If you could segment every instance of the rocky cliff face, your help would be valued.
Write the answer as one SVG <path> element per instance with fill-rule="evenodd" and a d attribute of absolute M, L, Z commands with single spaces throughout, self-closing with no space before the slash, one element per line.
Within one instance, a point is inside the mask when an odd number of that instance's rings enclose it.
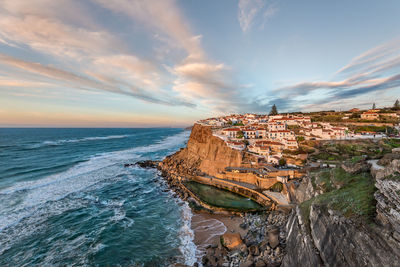
<path fill-rule="evenodd" d="M 378 189 L 375 193 L 375 198 L 377 201 L 377 218 L 380 223 L 384 226 L 386 230 L 390 232 L 393 237 L 400 243 L 400 160 L 394 158 L 387 166 L 383 168 L 372 168 L 371 171 L 376 180 L 375 186 Z"/>
<path fill-rule="evenodd" d="M 231 148 L 227 146 L 223 140 L 217 137 L 212 135 L 211 127 L 194 124 L 190 137 L 186 147 L 172 155 L 167 157 L 160 165 L 161 170 L 171 173 L 178 173 L 181 175 L 187 174 L 206 173 L 210 175 L 214 175 L 226 168 L 224 167 L 232 166 L 236 167 L 241 166 L 243 162 L 248 162 L 256 160 L 253 156 Z"/>
<path fill-rule="evenodd" d="M 347 218 L 340 212 L 332 209 L 325 205 L 318 204 L 313 202 L 308 210 L 303 210 L 299 207 L 293 211 L 286 225 L 287 239 L 286 253 L 281 266 L 400 266 L 400 237 L 399 233 L 400 225 L 400 181 L 398 174 L 400 167 L 400 161 L 394 160 L 385 168 L 371 169 L 377 190 L 374 195 L 376 200 L 376 216 L 374 220 L 368 223 Z M 308 193 L 302 194 L 296 193 L 297 199 L 303 201 L 313 196 L 310 187 L 310 180 L 308 176 L 298 188 Z"/>
<path fill-rule="evenodd" d="M 384 233 L 383 228 L 376 226 L 355 224 L 334 211 L 316 205 L 312 205 L 309 217 L 309 224 L 304 222 L 298 210 L 292 214 L 287 224 L 288 235 L 287 240 L 286 255 L 281 266 L 391 266 L 400 266 L 400 248 L 398 242 Z"/>

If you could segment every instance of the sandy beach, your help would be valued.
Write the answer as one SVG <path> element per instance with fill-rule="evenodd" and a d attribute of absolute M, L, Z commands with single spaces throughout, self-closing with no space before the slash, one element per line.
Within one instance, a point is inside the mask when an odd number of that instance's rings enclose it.
<path fill-rule="evenodd" d="M 243 221 L 243 218 L 237 215 L 228 215 L 218 214 L 202 213 L 194 212 L 192 219 L 191 225 L 195 235 L 194 241 L 201 255 L 205 255 L 208 249 L 214 249 L 220 246 L 220 236 L 226 232 L 235 233 L 239 233 L 243 237 L 247 231 L 241 228 L 240 225 Z"/>

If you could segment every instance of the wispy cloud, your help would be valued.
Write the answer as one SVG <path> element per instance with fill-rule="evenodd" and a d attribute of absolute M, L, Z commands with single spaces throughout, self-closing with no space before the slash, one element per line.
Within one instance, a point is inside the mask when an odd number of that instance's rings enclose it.
<path fill-rule="evenodd" d="M 139 1 L 133 2 L 125 0 L 92 0 L 108 9 L 119 14 L 127 15 L 134 22 L 139 22 L 147 26 L 149 30 L 156 32 L 158 40 L 163 40 L 168 47 L 172 43 L 174 47 L 178 47 L 185 53 L 185 57 L 171 65 L 165 64 L 165 67 L 175 78 L 173 82 L 173 91 L 183 98 L 190 102 L 198 103 L 201 107 L 206 107 L 215 111 L 224 112 L 234 109 L 238 110 L 242 101 L 240 101 L 240 85 L 235 85 L 235 80 L 230 72 L 230 68 L 224 64 L 210 59 L 206 52 L 201 45 L 201 35 L 196 35 L 190 28 L 180 9 L 176 5 L 175 1 L 171 0 L 157 1 L 153 0 Z"/>
<path fill-rule="evenodd" d="M 296 107 L 313 107 L 314 104 L 321 105 L 335 104 L 338 100 L 342 101 L 359 96 L 365 96 L 369 94 L 386 91 L 392 89 L 400 89 L 400 40 L 394 40 L 371 49 L 354 58 L 346 65 L 337 71 L 334 76 L 335 79 L 328 81 L 309 81 L 283 87 L 274 90 L 274 93 L 283 97 L 300 98 L 304 99 L 318 91 L 320 98 L 312 103 L 306 101 Z"/>
<path fill-rule="evenodd" d="M 37 63 L 4 54 L 0 55 L 1 64 L 12 67 L 9 76 L 16 75 L 17 70 L 37 75 L 39 80 L 45 77 L 47 83 L 52 81 L 80 89 L 105 91 L 132 97 L 151 103 L 195 107 L 218 111 L 237 110 L 243 102 L 240 90 L 241 86 L 236 83 L 229 66 L 210 58 L 201 43 L 202 36 L 193 32 L 187 20 L 174 0 L 140 0 L 136 1 L 122 0 L 91 0 L 89 6 L 87 2 L 61 0 L 56 2 L 47 0 L 35 0 L 30 5 L 18 0 L 0 0 L 0 43 L 24 50 L 29 48 L 55 64 L 50 65 L 46 61 Z M 145 56 L 141 53 L 133 53 L 137 48 L 124 37 L 137 31 L 151 39 L 149 50 L 163 50 L 176 55 L 172 60 L 157 56 Z M 104 26 L 96 15 L 91 13 L 91 5 L 111 16 L 121 18 L 141 27 L 132 27 L 132 32 L 117 34 Z"/>
<path fill-rule="evenodd" d="M 266 23 L 269 19 L 275 15 L 278 10 L 275 2 L 267 0 L 239 0 L 238 9 L 238 18 L 240 26 L 243 32 L 247 32 L 253 27 L 255 23 L 259 23 L 260 27 L 263 28 Z"/>

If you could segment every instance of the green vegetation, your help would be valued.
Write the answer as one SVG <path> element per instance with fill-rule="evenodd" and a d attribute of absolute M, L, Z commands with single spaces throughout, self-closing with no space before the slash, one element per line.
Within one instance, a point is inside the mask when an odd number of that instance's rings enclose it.
<path fill-rule="evenodd" d="M 313 160 L 319 160 L 326 161 L 339 162 L 347 161 L 351 163 L 356 163 L 361 161 L 365 158 L 374 159 L 378 159 L 383 157 L 383 155 L 391 152 L 392 148 L 400 147 L 400 140 L 396 139 L 384 139 L 379 141 L 375 140 L 365 140 L 333 142 L 326 142 L 316 145 L 318 152 L 309 156 Z"/>
<path fill-rule="evenodd" d="M 338 115 L 334 114 L 336 115 L 322 115 L 313 117 L 312 121 L 315 122 L 341 122 L 342 120 L 343 115 Z"/>
<path fill-rule="evenodd" d="M 286 165 L 286 160 L 284 158 L 280 158 L 279 161 L 279 165 L 282 166 Z"/>
<path fill-rule="evenodd" d="M 240 139 L 244 137 L 244 133 L 242 131 L 238 131 L 237 135 L 235 136 L 239 139 Z"/>
<path fill-rule="evenodd" d="M 396 148 L 400 147 L 400 139 L 387 139 L 384 141 L 386 145 L 390 146 L 390 148 Z"/>
<path fill-rule="evenodd" d="M 281 192 L 283 189 L 283 184 L 280 182 L 278 182 L 274 184 L 270 189 L 272 191 L 277 192 Z"/>
<path fill-rule="evenodd" d="M 383 126 L 365 125 L 362 126 L 354 126 L 353 129 L 357 133 L 366 131 L 371 132 L 376 132 L 385 133 L 387 129 L 392 127 Z"/>
<path fill-rule="evenodd" d="M 305 140 L 304 136 L 298 136 L 296 137 L 297 141 L 297 142 L 301 142 Z"/>
<path fill-rule="evenodd" d="M 287 149 L 282 152 L 285 154 L 291 155 L 308 154 L 313 153 L 315 150 L 309 147 L 305 146 L 301 146 L 296 150 L 289 150 Z"/>
<path fill-rule="evenodd" d="M 278 111 L 276 106 L 275 103 L 272 107 L 270 112 L 269 115 L 278 115 Z"/>
<path fill-rule="evenodd" d="M 397 172 L 389 176 L 385 177 L 385 180 L 400 181 L 400 173 Z"/>
<path fill-rule="evenodd" d="M 360 220 L 367 223 L 371 222 L 375 214 L 376 208 L 376 204 L 374 196 L 375 188 L 373 179 L 369 173 L 353 174 L 347 173 L 341 168 L 336 168 L 331 170 L 324 170 L 312 173 L 312 184 L 315 190 L 321 189 L 324 193 L 304 202 L 299 206 L 303 217 L 307 220 L 310 212 L 311 204 L 318 204 L 334 210 L 340 211 L 345 216 L 356 220 Z"/>
<path fill-rule="evenodd" d="M 350 161 L 350 162 L 354 164 L 359 162 L 363 160 L 365 158 L 362 156 L 353 156 Z"/>
<path fill-rule="evenodd" d="M 234 123 L 233 126 L 244 126 L 244 124 L 242 123 Z"/>
<path fill-rule="evenodd" d="M 397 99 L 394 104 L 393 109 L 395 110 L 399 110 L 400 108 L 400 103 L 398 99 Z"/>

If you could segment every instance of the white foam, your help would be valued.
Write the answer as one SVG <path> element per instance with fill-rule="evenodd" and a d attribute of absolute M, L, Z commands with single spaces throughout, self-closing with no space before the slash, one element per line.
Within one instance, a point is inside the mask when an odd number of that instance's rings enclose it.
<path fill-rule="evenodd" d="M 184 142 L 188 136 L 188 132 L 185 131 L 166 138 L 153 145 L 134 148 L 120 151 L 103 153 L 98 155 L 92 156 L 88 161 L 77 164 L 66 171 L 58 174 L 49 176 L 38 180 L 22 182 L 17 183 L 10 187 L 0 190 L 0 232 L 9 226 L 17 223 L 22 219 L 33 214 L 40 206 L 49 201 L 56 201 L 61 199 L 72 193 L 81 191 L 100 182 L 116 176 L 121 173 L 125 173 L 127 169 L 123 168 L 123 163 L 140 157 L 139 153 L 154 152 L 166 149 L 172 149 Z M 9 202 L 3 200 L 11 198 L 7 194 L 19 194 L 22 200 L 11 207 Z"/>
<path fill-rule="evenodd" d="M 99 140 L 118 139 L 125 138 L 133 135 L 111 135 L 109 136 L 89 137 L 82 138 L 78 139 L 63 139 L 52 141 L 44 141 L 40 143 L 32 145 L 27 148 L 29 148 L 33 149 L 34 148 L 38 148 L 46 146 L 54 146 L 61 145 L 65 143 L 73 143 L 82 142 Z"/>
<path fill-rule="evenodd" d="M 180 230 L 179 237 L 181 242 L 181 246 L 179 248 L 185 260 L 184 264 L 190 266 L 194 265 L 194 263 L 198 262 L 197 254 L 197 248 L 194 242 L 194 233 L 191 227 L 192 213 L 190 207 L 186 201 L 182 206 L 182 215 L 183 225 Z"/>

